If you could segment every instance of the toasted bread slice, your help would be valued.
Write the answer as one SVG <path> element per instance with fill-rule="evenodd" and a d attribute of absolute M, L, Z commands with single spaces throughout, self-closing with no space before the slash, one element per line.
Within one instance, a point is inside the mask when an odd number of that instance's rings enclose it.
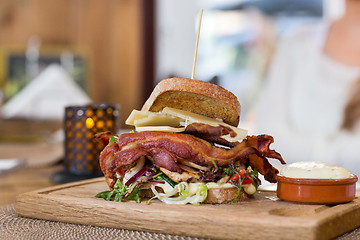
<path fill-rule="evenodd" d="M 239 123 L 241 110 L 241 106 L 236 96 L 229 91 L 217 85 L 203 81 L 184 78 L 168 78 L 159 82 L 148 99 L 143 106 L 141 110 L 146 111 L 159 112 L 166 107 L 170 107 L 199 114 L 216 119 L 221 119 L 225 122 L 233 126 L 237 127 Z"/>
<path fill-rule="evenodd" d="M 228 203 L 230 202 L 235 198 L 236 198 L 238 193 L 238 188 L 234 187 L 232 188 L 213 188 L 208 190 L 208 194 L 206 199 L 203 203 L 214 204 Z M 236 199 L 234 200 L 234 202 L 238 202 L 243 201 L 247 199 L 249 199 L 249 195 L 242 189 L 241 188 L 240 196 Z"/>

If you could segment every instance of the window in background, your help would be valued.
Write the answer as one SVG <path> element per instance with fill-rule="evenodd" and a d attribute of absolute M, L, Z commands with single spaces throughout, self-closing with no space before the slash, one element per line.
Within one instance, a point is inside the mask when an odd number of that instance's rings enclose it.
<path fill-rule="evenodd" d="M 310 24 L 320 21 L 324 18 L 335 18 L 340 15 L 344 8 L 343 0 L 333 0 L 329 1 L 317 0 L 212 0 L 188 0 L 178 1 L 156 0 L 156 72 L 155 83 L 164 78 L 173 76 L 189 78 L 191 74 L 198 19 L 200 8 L 204 8 L 198 53 L 197 64 L 195 74 L 195 79 L 207 81 L 216 79 L 216 83 L 235 93 L 242 104 L 242 114 L 241 119 L 243 119 L 248 110 L 252 108 L 257 99 L 257 95 L 264 83 L 267 69 L 269 65 L 278 40 L 282 35 L 303 24 Z"/>
<path fill-rule="evenodd" d="M 256 101 L 259 90 L 263 84 L 268 66 L 271 60 L 272 54 L 276 46 L 278 38 L 300 24 L 311 23 L 319 21 L 323 18 L 323 4 L 322 0 L 308 0 L 304 1 L 286 0 L 232 1 L 223 1 L 213 0 L 207 3 L 207 8 L 203 17 L 197 67 L 197 76 L 201 79 L 210 79 L 214 76 L 217 76 L 218 84 L 232 91 L 239 99 L 242 105 L 242 118 L 253 105 Z"/>
<path fill-rule="evenodd" d="M 0 71 L 3 75 L 0 78 L 5 80 L 1 84 L 4 91 L 4 103 L 6 102 L 14 96 L 36 77 L 47 67 L 52 64 L 59 64 L 64 68 L 81 89 L 87 92 L 89 87 L 86 79 L 88 75 L 88 61 L 87 54 L 83 53 L 80 51 L 69 48 L 55 47 L 43 47 L 36 59 L 29 58 L 26 49 L 16 48 L 9 48 L 4 51 L 0 51 L 0 56 L 1 54 L 3 64 Z"/>

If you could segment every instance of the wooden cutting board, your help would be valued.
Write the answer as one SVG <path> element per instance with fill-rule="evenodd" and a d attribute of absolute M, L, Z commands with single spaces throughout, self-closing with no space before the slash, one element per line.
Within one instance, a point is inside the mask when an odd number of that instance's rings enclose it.
<path fill-rule="evenodd" d="M 319 205 L 307 205 L 290 203 L 279 200 L 274 192 L 257 192 L 254 198 L 247 201 L 235 204 L 209 205 L 205 204 L 197 206 L 189 205 L 168 205 L 155 200 L 148 205 L 144 202 L 140 203 L 130 202 L 110 202 L 94 197 L 97 193 L 108 189 L 103 177 L 90 180 L 87 180 L 48 188 L 19 195 L 15 205 L 17 214 L 27 217 L 80 224 L 145 231 L 200 237 L 228 239 L 330 239 L 347 232 L 360 226 L 360 201 L 358 197 L 352 202 L 333 206 Z"/>

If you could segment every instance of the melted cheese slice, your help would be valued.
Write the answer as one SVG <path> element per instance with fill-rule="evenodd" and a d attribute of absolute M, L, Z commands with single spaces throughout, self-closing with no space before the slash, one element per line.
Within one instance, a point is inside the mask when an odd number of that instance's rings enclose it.
<path fill-rule="evenodd" d="M 144 111 L 133 110 L 125 122 L 127 125 L 131 125 L 136 127 L 153 126 L 163 126 L 176 127 L 180 126 L 181 122 L 181 121 L 185 121 L 183 119 L 164 113 L 160 112 L 156 112 Z"/>
<path fill-rule="evenodd" d="M 185 127 L 178 127 L 178 128 L 166 126 L 144 126 L 142 127 L 136 127 L 136 131 L 140 132 L 145 131 L 154 131 L 171 132 L 176 133 L 180 132 L 184 132 L 185 131 Z"/>
<path fill-rule="evenodd" d="M 239 142 L 243 140 L 247 135 L 247 130 L 235 127 L 225 123 L 220 120 L 214 119 L 197 114 L 177 109 L 167 107 L 161 112 L 154 112 L 133 110 L 129 117 L 125 122 L 128 126 L 129 125 L 135 126 L 135 131 L 155 131 L 178 132 L 183 132 L 188 125 L 192 123 L 202 123 L 207 124 L 211 126 L 217 126 L 221 125 L 229 128 L 236 132 L 236 136 L 232 137 L 229 135 L 225 135 L 221 137 L 230 142 Z"/>

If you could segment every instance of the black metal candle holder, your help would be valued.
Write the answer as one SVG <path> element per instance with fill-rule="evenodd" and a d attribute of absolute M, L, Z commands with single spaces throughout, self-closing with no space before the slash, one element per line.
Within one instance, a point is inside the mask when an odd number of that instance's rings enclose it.
<path fill-rule="evenodd" d="M 99 154 L 104 147 L 102 144 L 95 140 L 94 136 L 96 133 L 108 131 L 117 132 L 119 128 L 119 108 L 117 105 L 101 104 L 92 104 L 94 105 L 78 106 L 70 106 L 65 108 L 64 124 L 65 138 L 64 145 L 65 149 L 64 164 L 64 170 L 53 175 L 52 180 L 59 183 L 69 182 L 97 177 L 103 175 L 100 168 L 99 161 Z"/>

